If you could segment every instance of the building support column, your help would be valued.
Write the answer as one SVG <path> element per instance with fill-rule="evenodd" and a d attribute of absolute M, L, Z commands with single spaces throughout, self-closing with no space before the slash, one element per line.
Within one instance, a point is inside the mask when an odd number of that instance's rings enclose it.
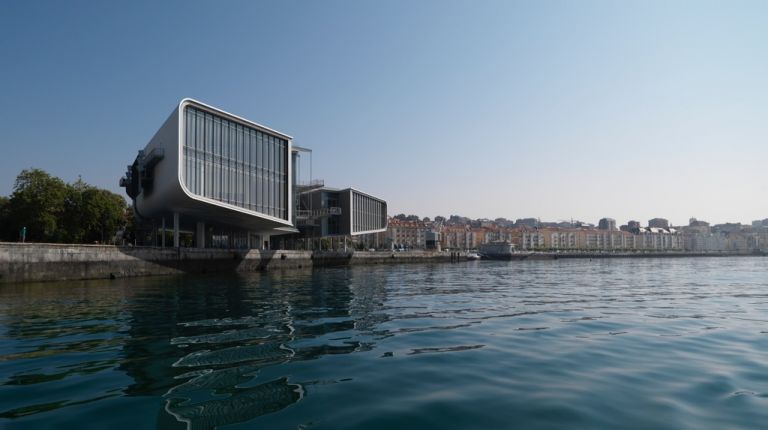
<path fill-rule="evenodd" d="M 205 248 L 205 223 L 201 221 L 198 221 L 196 227 L 196 242 L 197 248 Z"/>
<path fill-rule="evenodd" d="M 161 223 L 161 247 L 165 248 L 165 243 L 166 227 L 165 218 L 163 215 Z"/>
<path fill-rule="evenodd" d="M 180 220 L 179 213 L 174 211 L 173 216 L 173 239 L 175 249 L 180 247 L 179 233 L 180 225 Z"/>

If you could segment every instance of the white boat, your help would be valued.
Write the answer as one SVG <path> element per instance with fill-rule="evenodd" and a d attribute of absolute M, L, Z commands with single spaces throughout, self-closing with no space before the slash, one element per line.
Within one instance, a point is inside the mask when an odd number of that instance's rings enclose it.
<path fill-rule="evenodd" d="M 477 253 L 471 252 L 473 253 L 468 253 L 466 256 L 467 260 L 471 261 L 478 260 L 482 257 Z"/>

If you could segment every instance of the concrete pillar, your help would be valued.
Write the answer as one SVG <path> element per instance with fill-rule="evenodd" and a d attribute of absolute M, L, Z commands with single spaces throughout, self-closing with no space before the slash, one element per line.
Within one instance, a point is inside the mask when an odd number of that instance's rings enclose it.
<path fill-rule="evenodd" d="M 196 227 L 196 242 L 197 248 L 205 248 L 205 223 L 201 221 L 198 221 Z"/>
<path fill-rule="evenodd" d="M 165 239 L 166 227 L 165 222 L 165 218 L 163 215 L 161 223 L 161 247 L 165 248 Z"/>
<path fill-rule="evenodd" d="M 173 217 L 173 227 L 174 247 L 178 248 L 180 245 L 179 235 L 180 223 L 180 219 L 179 214 L 178 212 L 174 212 Z"/>
<path fill-rule="evenodd" d="M 267 250 L 271 249 L 270 235 L 268 234 L 263 234 L 261 236 L 264 243 L 264 249 Z"/>

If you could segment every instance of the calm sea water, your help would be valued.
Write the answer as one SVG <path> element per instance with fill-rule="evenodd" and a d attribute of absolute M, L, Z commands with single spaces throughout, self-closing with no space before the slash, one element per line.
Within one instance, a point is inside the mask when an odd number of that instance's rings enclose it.
<path fill-rule="evenodd" d="M 37 429 L 52 428 L 167 428 L 370 429 L 635 428 L 639 429 L 768 428 L 768 258 L 631 259 L 500 262 L 337 268 L 297 272 L 0 286 L 0 427 Z"/>

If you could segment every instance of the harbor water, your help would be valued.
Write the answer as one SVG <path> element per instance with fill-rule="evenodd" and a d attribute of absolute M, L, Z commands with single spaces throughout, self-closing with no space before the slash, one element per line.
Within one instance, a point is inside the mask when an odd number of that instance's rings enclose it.
<path fill-rule="evenodd" d="M 32 284 L 0 285 L 0 428 L 184 429 L 235 428 L 298 429 L 498 429 L 514 428 L 747 429 L 768 427 L 768 257 L 596 259 L 361 266 L 294 271 Z"/>

